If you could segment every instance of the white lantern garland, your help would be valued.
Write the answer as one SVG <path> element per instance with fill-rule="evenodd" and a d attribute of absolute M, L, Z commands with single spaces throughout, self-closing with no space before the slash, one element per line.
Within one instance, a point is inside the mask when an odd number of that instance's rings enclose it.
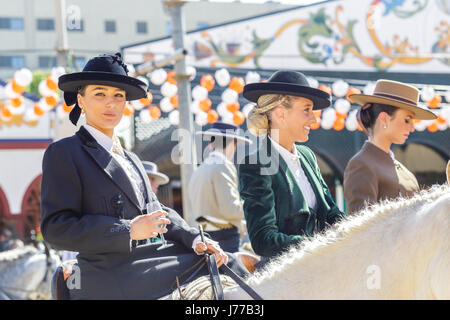
<path fill-rule="evenodd" d="M 163 84 L 166 81 L 167 77 L 167 73 L 164 69 L 160 68 L 161 69 L 157 69 L 150 73 L 150 80 L 152 83 L 153 84 L 158 86 Z"/>
<path fill-rule="evenodd" d="M 218 70 L 215 72 L 215 76 L 216 82 L 220 85 L 218 86 L 224 87 L 228 85 L 230 81 L 230 75 L 227 69 L 223 68 Z"/>
<path fill-rule="evenodd" d="M 337 97 L 344 97 L 346 94 L 349 88 L 349 84 L 341 79 L 336 81 L 332 84 L 332 90 L 333 94 Z"/>

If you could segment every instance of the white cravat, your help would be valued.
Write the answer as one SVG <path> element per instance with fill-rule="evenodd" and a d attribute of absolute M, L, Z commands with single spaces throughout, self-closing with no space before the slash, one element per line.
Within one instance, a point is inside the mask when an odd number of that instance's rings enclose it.
<path fill-rule="evenodd" d="M 270 140 L 283 159 L 287 164 L 289 169 L 293 175 L 299 187 L 302 192 L 309 207 L 316 211 L 317 208 L 317 200 L 313 189 L 304 171 L 301 166 L 297 149 L 294 147 L 294 153 L 289 151 L 280 145 L 269 137 Z"/>
<path fill-rule="evenodd" d="M 97 129 L 89 125 L 85 124 L 84 126 L 88 131 L 101 146 L 113 156 L 116 161 L 118 161 L 121 166 L 125 172 L 129 180 L 132 185 L 139 203 L 141 209 L 145 209 L 145 195 L 144 197 L 146 191 L 144 183 L 137 169 L 129 159 L 127 158 L 118 138 L 114 135 L 112 139 Z"/>

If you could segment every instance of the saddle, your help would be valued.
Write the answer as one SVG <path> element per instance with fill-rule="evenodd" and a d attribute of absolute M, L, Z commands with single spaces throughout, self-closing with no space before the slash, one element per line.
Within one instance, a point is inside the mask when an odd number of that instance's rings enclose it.
<path fill-rule="evenodd" d="M 52 276 L 51 287 L 52 298 L 55 300 L 70 300 L 70 295 L 69 290 L 67 286 L 66 281 L 72 273 L 73 267 L 77 262 L 76 258 L 73 260 L 69 260 L 64 262 L 59 266 L 57 268 Z"/>

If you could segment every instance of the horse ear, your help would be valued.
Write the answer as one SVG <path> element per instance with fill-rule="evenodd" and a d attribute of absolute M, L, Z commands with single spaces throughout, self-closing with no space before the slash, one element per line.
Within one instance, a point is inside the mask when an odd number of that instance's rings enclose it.
<path fill-rule="evenodd" d="M 450 185 L 450 159 L 447 164 L 446 173 L 447 177 L 447 181 Z"/>

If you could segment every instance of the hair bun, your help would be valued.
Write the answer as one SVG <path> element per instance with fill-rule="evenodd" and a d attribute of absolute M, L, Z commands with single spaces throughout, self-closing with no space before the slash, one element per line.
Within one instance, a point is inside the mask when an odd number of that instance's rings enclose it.
<path fill-rule="evenodd" d="M 249 113 L 247 119 L 247 126 L 249 130 L 252 134 L 256 136 L 260 136 L 266 134 L 269 129 L 269 121 L 267 116 L 266 113 L 259 113 L 255 112 L 255 106 Z"/>

